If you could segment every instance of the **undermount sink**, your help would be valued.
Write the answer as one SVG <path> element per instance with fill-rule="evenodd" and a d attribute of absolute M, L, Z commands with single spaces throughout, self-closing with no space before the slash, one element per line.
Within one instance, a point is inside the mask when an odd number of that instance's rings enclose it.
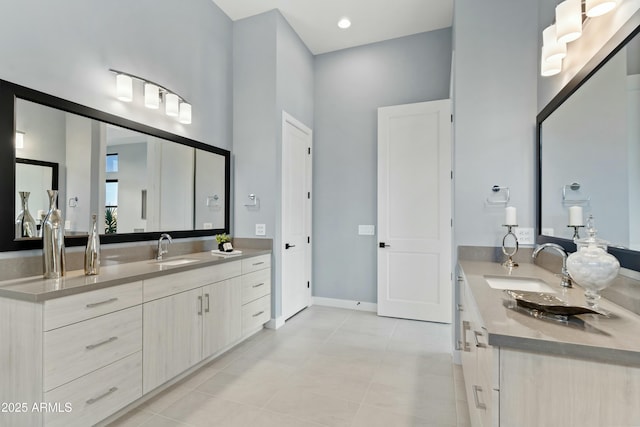
<path fill-rule="evenodd" d="M 556 293 L 545 281 L 535 278 L 516 277 L 494 276 L 484 276 L 485 279 L 490 287 L 494 289 L 505 290 L 507 289 L 514 290 L 536 292 L 543 292 Z"/>
<path fill-rule="evenodd" d="M 174 259 L 162 261 L 163 260 L 155 261 L 156 264 L 163 266 L 177 266 L 199 261 L 196 259 L 191 259 L 183 258 L 181 259 Z"/>

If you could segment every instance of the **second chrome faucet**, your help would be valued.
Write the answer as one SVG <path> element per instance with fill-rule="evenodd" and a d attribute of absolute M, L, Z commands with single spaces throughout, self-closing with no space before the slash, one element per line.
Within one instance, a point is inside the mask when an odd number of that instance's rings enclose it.
<path fill-rule="evenodd" d="M 564 248 L 558 244 L 552 243 L 544 243 L 544 244 L 537 246 L 531 256 L 535 259 L 542 250 L 547 249 L 551 249 L 555 250 L 561 254 L 562 258 L 562 269 L 560 274 L 561 278 L 561 286 L 569 288 L 573 287 L 572 286 L 572 279 L 567 269 L 567 261 L 568 255 Z"/>

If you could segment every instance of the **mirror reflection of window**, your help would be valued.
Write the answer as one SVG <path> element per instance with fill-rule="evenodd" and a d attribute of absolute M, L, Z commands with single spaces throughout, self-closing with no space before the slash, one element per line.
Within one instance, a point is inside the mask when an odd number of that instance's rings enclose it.
<path fill-rule="evenodd" d="M 118 172 L 118 156 L 117 152 L 112 154 L 107 154 L 106 157 L 106 172 L 109 173 Z"/>
<path fill-rule="evenodd" d="M 105 184 L 105 234 L 117 233 L 117 218 L 118 196 L 118 180 L 114 179 L 108 179 Z"/>

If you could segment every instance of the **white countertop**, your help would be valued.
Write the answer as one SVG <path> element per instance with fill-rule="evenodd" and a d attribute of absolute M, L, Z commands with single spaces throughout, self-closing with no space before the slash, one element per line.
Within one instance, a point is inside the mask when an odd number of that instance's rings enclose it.
<path fill-rule="evenodd" d="M 467 280 L 488 334 L 489 344 L 498 347 L 506 347 L 530 351 L 629 365 L 640 366 L 640 316 L 603 298 L 600 301 L 600 307 L 611 313 L 611 317 L 589 314 L 574 316 L 568 323 L 536 318 L 526 312 L 508 307 L 510 298 L 501 290 L 491 288 L 485 280 L 484 275 L 535 278 L 543 280 L 556 292 L 558 297 L 574 305 L 586 305 L 582 288 L 575 285 L 572 289 L 561 288 L 560 278 L 546 270 L 533 264 L 522 264 L 510 272 L 500 264 L 494 262 L 472 261 L 460 261 L 461 272 Z"/>
<path fill-rule="evenodd" d="M 4 281 L 0 281 L 0 297 L 16 299 L 34 302 L 41 302 L 46 300 L 123 284 L 134 281 L 147 279 L 171 273 L 175 273 L 255 256 L 272 253 L 270 250 L 242 249 L 242 253 L 237 255 L 223 255 L 215 254 L 210 251 L 165 258 L 164 262 L 176 259 L 193 259 L 197 261 L 174 266 L 164 265 L 154 260 L 149 260 L 105 266 L 101 267 L 99 276 L 85 276 L 83 270 L 68 271 L 61 279 L 45 279 L 41 276 L 35 276 Z"/>

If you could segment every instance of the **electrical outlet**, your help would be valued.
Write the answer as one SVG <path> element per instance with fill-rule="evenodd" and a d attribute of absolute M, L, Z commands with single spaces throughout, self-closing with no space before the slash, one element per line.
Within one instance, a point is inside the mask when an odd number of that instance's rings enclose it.
<path fill-rule="evenodd" d="M 549 236 L 554 236 L 554 229 L 552 228 L 542 228 L 541 232 L 543 236 L 544 235 Z"/>
<path fill-rule="evenodd" d="M 534 245 L 535 243 L 534 229 L 529 227 L 516 227 L 515 234 L 517 238 L 520 245 Z"/>
<path fill-rule="evenodd" d="M 256 236 L 265 236 L 266 234 L 266 224 L 256 224 L 255 227 L 255 232 Z"/>
<path fill-rule="evenodd" d="M 373 225 L 359 225 L 358 228 L 358 234 L 361 235 L 371 235 L 371 236 L 375 235 L 375 226 Z"/>
<path fill-rule="evenodd" d="M 203 229 L 213 229 L 213 223 L 208 222 L 204 222 L 206 223 L 203 223 Z"/>

